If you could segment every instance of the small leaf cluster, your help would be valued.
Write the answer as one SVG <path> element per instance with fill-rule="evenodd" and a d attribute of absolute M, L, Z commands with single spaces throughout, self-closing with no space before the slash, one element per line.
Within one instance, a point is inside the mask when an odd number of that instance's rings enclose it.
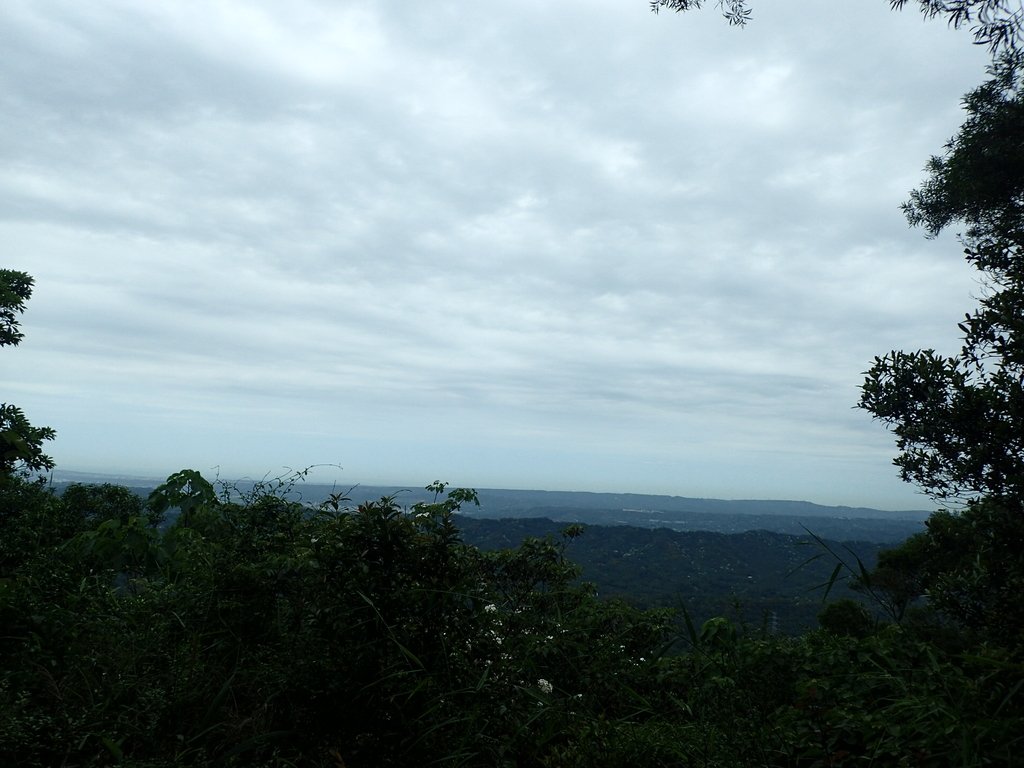
<path fill-rule="evenodd" d="M 950 27 L 970 26 L 975 43 L 987 47 L 994 56 L 1018 53 L 1024 41 L 1024 10 L 1012 0 L 918 0 L 919 9 L 926 19 L 944 17 Z M 745 26 L 752 16 L 747 0 L 717 0 L 716 5 L 721 8 L 723 17 L 733 26 Z M 651 12 L 657 13 L 662 9 L 680 12 L 701 9 L 704 0 L 649 0 Z M 888 0 L 892 10 L 901 10 L 907 5 L 907 0 Z"/>

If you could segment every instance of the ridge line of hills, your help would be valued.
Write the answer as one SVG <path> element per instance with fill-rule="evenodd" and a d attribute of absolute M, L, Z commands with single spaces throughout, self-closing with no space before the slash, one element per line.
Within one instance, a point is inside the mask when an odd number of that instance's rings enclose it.
<path fill-rule="evenodd" d="M 928 510 L 887 511 L 875 508 L 820 504 L 799 500 L 745 499 L 722 499 L 653 494 L 477 488 L 482 507 L 476 512 L 491 517 L 502 516 L 506 510 L 519 510 L 526 508 L 620 509 L 626 512 L 647 513 L 688 512 L 772 515 L 924 521 L 930 515 Z M 354 494 L 352 500 L 359 501 L 397 495 L 400 502 L 431 501 L 434 494 L 414 485 L 385 485 L 300 483 L 295 486 L 300 495 L 326 497 L 328 493 L 346 490 Z M 137 488 L 153 488 L 164 479 L 120 474 L 90 473 L 64 470 L 54 472 L 54 484 L 63 485 L 74 482 L 91 483 L 115 483 Z M 251 477 L 227 482 L 243 489 L 255 482 Z"/>
<path fill-rule="evenodd" d="M 578 523 L 601 526 L 632 526 L 651 529 L 663 528 L 676 531 L 709 531 L 727 534 L 761 530 L 803 536 L 812 531 L 821 537 L 837 541 L 899 542 L 922 530 L 929 513 L 924 510 L 893 512 L 863 507 L 829 506 L 803 501 L 777 500 L 730 500 L 622 493 L 495 489 L 478 489 L 480 506 L 464 505 L 462 512 L 465 517 L 497 519 L 546 518 L 562 524 Z M 316 505 L 339 491 L 355 503 L 394 496 L 400 505 L 406 506 L 435 500 L 432 492 L 412 486 L 332 485 L 310 482 L 298 482 L 289 490 L 289 497 Z M 64 471 L 54 472 L 54 484 L 58 489 L 72 482 L 97 483 L 108 482 L 125 485 L 144 497 L 163 480 L 156 479 Z M 243 492 L 251 489 L 256 481 L 248 479 L 235 482 L 227 481 L 228 486 Z M 261 480 L 272 490 L 277 480 Z"/>

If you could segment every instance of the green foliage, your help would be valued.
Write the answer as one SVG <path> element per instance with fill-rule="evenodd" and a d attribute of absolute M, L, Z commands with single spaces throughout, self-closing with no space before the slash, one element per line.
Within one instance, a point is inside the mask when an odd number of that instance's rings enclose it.
<path fill-rule="evenodd" d="M 463 543 L 454 519 L 476 493 L 433 484 L 434 500 L 403 509 L 392 496 L 350 507 L 340 493 L 316 509 L 294 499 L 287 482 L 256 483 L 252 490 L 217 489 L 196 472 L 174 474 L 150 499 L 148 511 L 179 514 L 165 529 L 128 493 L 108 486 L 75 487 L 61 497 L 23 480 L 3 532 L 29 544 L 24 555 L 7 561 L 0 594 L 0 764 L 177 766 L 272 765 L 656 766 L 878 764 L 949 765 L 1005 760 L 1018 747 L 1022 667 L 1012 656 L 982 647 L 958 657 L 893 628 L 859 639 L 847 630 L 792 638 L 751 634 L 721 617 L 690 628 L 690 650 L 680 654 L 679 629 L 667 611 L 641 611 L 595 597 L 565 553 L 578 528 L 502 550 L 483 551 Z M 38 522 L 50 522 L 47 536 L 32 540 Z"/>
<path fill-rule="evenodd" d="M 1021 146 L 1021 126 L 1024 121 L 1024 104 L 1021 100 L 1020 58 L 1004 55 L 991 70 L 992 78 L 966 95 L 962 102 L 968 116 L 956 135 L 947 143 L 944 156 L 933 156 L 927 167 L 929 176 L 919 189 L 912 191 L 903 208 L 910 224 L 923 227 L 932 238 L 948 226 L 958 221 L 967 224 L 966 237 L 975 244 L 998 233 L 1009 234 L 1021 229 L 1021 205 L 1024 192 L 1024 151 Z M 983 268 L 992 268 L 998 264 L 984 261 Z"/>
<path fill-rule="evenodd" d="M 47 427 L 33 427 L 21 409 L 8 403 L 0 403 L 0 485 L 4 484 L 15 472 L 32 473 L 42 472 L 54 468 L 53 460 L 42 451 L 42 443 L 55 437 L 54 429 Z M 32 292 L 33 279 L 24 272 L 2 269 L 0 273 L 0 346 L 17 346 L 24 336 L 19 327 L 19 319 Z"/>
<path fill-rule="evenodd" d="M 324 764 L 406 764 L 435 760 L 499 765 L 507 754 L 530 755 L 562 737 L 567 691 L 579 693 L 578 706 L 615 712 L 611 691 L 620 665 L 636 666 L 621 650 L 664 645 L 667 617 L 597 602 L 575 580 L 577 569 L 563 558 L 564 542 L 533 539 L 514 551 L 487 554 L 463 544 L 452 519 L 463 504 L 476 502 L 474 492 L 435 485 L 436 501 L 402 510 L 392 497 L 347 509 L 337 497 L 317 510 L 269 493 L 252 493 L 242 502 L 220 497 L 198 473 L 183 470 L 154 492 L 148 507 L 157 514 L 179 509 L 176 521 L 162 533 L 131 498 L 108 487 L 80 487 L 48 500 L 91 529 L 67 525 L 62 542 L 50 541 L 46 558 L 20 562 L 2 598 L 5 616 L 20 616 L 8 638 L 0 762 L 18 755 L 19 765 L 48 764 L 67 754 L 73 762 L 98 765 L 120 754 L 138 761 L 195 765 L 291 760 Z M 57 551 L 61 568 L 45 567 Z"/>
<path fill-rule="evenodd" d="M 924 564 L 931 547 L 927 534 L 914 534 L 897 547 L 879 552 L 877 566 L 868 573 L 861 573 L 855 581 L 854 588 L 870 593 L 879 601 L 888 615 L 897 622 L 902 621 L 911 605 L 925 594 Z"/>
<path fill-rule="evenodd" d="M 860 405 L 893 428 L 900 453 L 895 461 L 904 479 L 914 482 L 935 498 L 966 501 L 965 507 L 932 515 L 925 532 L 880 557 L 878 567 L 863 583 L 879 585 L 904 609 L 918 596 L 927 593 L 929 605 L 991 641 L 1012 648 L 1024 648 L 1024 602 L 1024 561 L 1021 556 L 1024 525 L 1024 100 L 1024 62 L 1020 55 L 1006 55 L 992 67 L 992 79 L 969 94 L 964 103 L 969 116 L 942 156 L 931 159 L 928 179 L 903 207 L 911 224 L 924 226 L 932 236 L 956 221 L 967 226 L 962 239 L 967 259 L 981 272 L 987 290 L 976 309 L 959 326 L 964 338 L 961 354 L 947 358 L 928 350 L 912 353 L 892 352 L 875 360 L 863 386 Z"/>
<path fill-rule="evenodd" d="M 928 592 L 931 604 L 966 627 L 981 632 L 988 640 L 1010 647 L 1024 649 L 1024 560 L 1024 519 L 1019 508 L 1008 507 L 995 500 L 986 500 L 973 504 L 958 514 L 946 512 L 936 513 L 928 523 L 928 531 L 921 548 L 917 570 Z"/>
<path fill-rule="evenodd" d="M 585 534 L 567 543 L 566 555 L 581 568 L 580 578 L 592 583 L 602 598 L 620 598 L 639 608 L 678 608 L 682 603 L 695 623 L 726 615 L 738 623 L 758 627 L 764 624 L 793 635 L 816 627 L 823 588 L 835 566 L 827 552 L 808 557 L 809 544 L 820 542 L 845 555 L 850 562 L 873 566 L 879 546 L 860 542 L 844 546 L 818 537 L 816 542 L 805 535 L 795 536 L 758 531 L 730 535 L 705 531 L 655 530 L 622 525 L 588 525 Z M 563 524 L 539 518 L 493 520 L 464 516 L 457 521 L 465 541 L 484 549 L 498 549 L 516 546 L 524 538 L 555 534 Z M 834 585 L 833 595 L 856 598 L 848 579 Z"/>
<path fill-rule="evenodd" d="M 179 524 L 185 527 L 189 524 L 193 515 L 202 511 L 215 507 L 218 503 L 216 488 L 196 470 L 184 469 L 172 475 L 150 494 L 147 505 L 152 515 L 161 518 L 171 509 L 177 509 L 180 515 Z"/>
<path fill-rule="evenodd" d="M 716 0 L 716 6 L 722 10 L 722 14 L 732 26 L 745 26 L 751 16 L 751 12 L 747 5 L 746 0 Z M 704 0 L 650 0 L 649 4 L 652 12 L 656 14 L 663 9 L 679 12 L 701 8 Z"/>
<path fill-rule="evenodd" d="M 836 636 L 862 638 L 868 636 L 875 630 L 876 622 L 869 612 L 862 603 L 849 599 L 843 599 L 827 604 L 819 614 L 819 622 L 822 629 Z"/>
<path fill-rule="evenodd" d="M 966 357 L 943 357 L 929 350 L 910 353 L 895 351 L 876 358 L 863 386 L 861 406 L 889 425 L 896 435 L 899 455 L 895 461 L 904 480 L 918 484 L 937 500 L 973 498 L 985 493 L 1018 493 L 1023 490 L 1022 457 L 1015 426 L 1010 419 L 1024 404 L 1020 401 L 1019 387 L 1008 370 L 985 376 L 972 369 Z"/>
<path fill-rule="evenodd" d="M 6 403 L 0 403 L 0 483 L 3 476 L 8 476 L 17 471 L 32 473 L 42 472 L 53 468 L 55 462 L 42 451 L 42 443 L 55 438 L 55 431 L 48 427 L 33 427 L 20 408 Z"/>
<path fill-rule="evenodd" d="M 127 488 L 108 483 L 100 484 L 91 484 L 73 483 L 64 490 L 62 497 L 66 505 L 76 510 L 86 527 L 92 528 L 106 521 L 117 521 L 123 524 L 128 522 L 129 518 L 146 516 L 149 523 L 156 525 L 161 521 L 161 517 L 153 512 L 145 513 L 143 499 Z"/>
<path fill-rule="evenodd" d="M 860 406 L 894 429 L 900 454 L 896 460 L 904 479 L 918 484 L 935 499 L 997 497 L 1024 499 L 1024 282 L 1024 107 L 1020 58 L 1006 58 L 993 69 L 994 77 L 965 98 L 968 120 L 947 146 L 946 157 L 931 159 L 930 177 L 905 206 L 909 222 L 926 226 L 932 235 L 956 220 L 968 226 L 963 239 L 968 260 L 981 272 L 989 291 L 959 327 L 965 336 L 961 354 L 947 358 L 928 350 L 911 353 L 895 351 L 875 359 L 863 386 Z"/>
<path fill-rule="evenodd" d="M 82 530 L 81 520 L 62 503 L 60 499 L 40 481 L 17 476 L 9 476 L 0 483 L 0 578 L 6 577 L 18 570 L 34 558 L 45 556 L 55 547 Z"/>
<path fill-rule="evenodd" d="M 966 24 L 971 26 L 975 44 L 986 45 L 993 54 L 1019 49 L 1024 35 L 1024 13 L 1009 0 L 918 0 L 918 4 L 923 15 L 929 19 L 944 15 L 950 26 L 958 28 Z M 731 25 L 744 27 L 752 15 L 747 0 L 716 0 L 716 5 Z M 650 0 L 649 4 L 652 11 L 657 14 L 662 9 L 680 12 L 701 8 L 704 0 Z M 888 0 L 892 10 L 902 10 L 908 0 Z"/>
<path fill-rule="evenodd" d="M 15 573 L 35 558 L 44 560 L 59 556 L 57 552 L 79 534 L 100 539 L 114 530 L 146 529 L 158 524 L 159 518 L 151 513 L 146 513 L 141 499 L 126 488 L 109 484 L 97 485 L 72 484 L 59 497 L 41 481 L 13 475 L 0 488 L 0 576 Z"/>
<path fill-rule="evenodd" d="M 24 312 L 25 306 L 32 293 L 33 280 L 27 273 L 6 269 L 0 269 L 0 347 L 19 344 L 23 337 L 22 333 L 19 328 L 19 316 Z"/>

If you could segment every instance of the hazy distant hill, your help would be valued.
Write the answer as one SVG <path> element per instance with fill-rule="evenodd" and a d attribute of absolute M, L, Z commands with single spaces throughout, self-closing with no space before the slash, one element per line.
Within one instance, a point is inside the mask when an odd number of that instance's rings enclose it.
<path fill-rule="evenodd" d="M 761 530 L 802 536 L 809 530 L 824 538 L 896 543 L 922 530 L 927 511 L 891 512 L 868 508 L 832 507 L 799 501 L 697 499 L 655 495 L 479 489 L 481 507 L 466 507 L 463 512 L 472 517 L 501 518 L 544 518 L 565 523 L 578 522 L 591 525 L 614 526 L 626 525 L 644 528 L 666 528 L 679 531 L 711 531 L 721 533 L 738 533 Z M 349 495 L 355 500 L 375 499 L 395 494 L 404 505 L 430 500 L 431 495 L 421 490 L 390 487 L 358 486 Z M 309 498 L 314 498 L 313 485 L 303 490 Z"/>
<path fill-rule="evenodd" d="M 825 506 L 803 501 L 702 499 L 657 495 L 497 489 L 478 489 L 481 507 L 465 507 L 464 512 L 471 517 L 504 518 L 545 518 L 566 523 L 573 522 L 606 526 L 627 525 L 645 528 L 666 528 L 679 531 L 711 531 L 721 533 L 738 533 L 761 530 L 802 536 L 807 530 L 828 539 L 885 542 L 898 542 L 921 530 L 929 513 L 923 510 L 895 512 L 859 507 Z M 293 495 L 308 503 L 318 503 L 333 493 L 346 491 L 354 503 L 396 495 L 400 503 L 407 505 L 432 499 L 433 495 L 416 486 L 331 486 L 315 484 L 298 484 Z M 144 496 L 161 480 L 67 472 L 57 472 L 54 480 L 58 488 L 70 482 L 111 482 L 127 485 Z M 247 483 L 241 480 L 239 487 L 245 488 Z"/>
<path fill-rule="evenodd" d="M 905 519 L 821 517 L 715 512 L 663 512 L 655 510 L 583 510 L 571 508 L 542 508 L 529 509 L 523 516 L 547 518 L 565 523 L 574 522 L 604 526 L 627 525 L 645 528 L 666 528 L 677 531 L 709 531 L 728 534 L 752 531 L 766 531 L 795 535 L 804 535 L 809 531 L 825 538 L 841 540 L 856 540 L 893 543 L 901 541 L 923 529 L 923 521 Z"/>
<path fill-rule="evenodd" d="M 520 509 L 524 506 L 570 508 L 585 510 L 601 510 L 616 509 L 640 515 L 651 512 L 667 513 L 672 512 L 817 517 L 872 518 L 923 520 L 929 515 L 926 511 L 890 512 L 869 508 L 820 505 L 803 501 L 767 500 L 736 500 L 704 499 L 658 495 L 547 491 L 529 491 L 486 489 L 481 492 L 481 502 L 488 515 L 504 515 L 506 510 Z"/>

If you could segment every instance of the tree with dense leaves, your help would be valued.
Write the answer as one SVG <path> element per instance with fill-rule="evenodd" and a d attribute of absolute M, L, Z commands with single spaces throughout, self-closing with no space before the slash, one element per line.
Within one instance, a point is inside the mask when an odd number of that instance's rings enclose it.
<path fill-rule="evenodd" d="M 1018 50 L 1024 41 L 1024 7 L 1012 0 L 917 0 L 922 13 L 926 18 L 945 17 L 949 25 L 958 28 L 968 25 L 973 32 L 975 43 L 987 46 L 993 54 Z M 744 27 L 751 17 L 748 0 L 717 0 L 716 4 L 731 25 Z M 699 9 L 703 6 L 703 0 L 650 0 L 651 10 L 656 13 L 663 9 L 678 12 Z M 892 10 L 900 10 L 907 4 L 907 0 L 888 0 Z"/>
<path fill-rule="evenodd" d="M 1021 56 L 1005 56 L 991 69 L 994 77 L 964 97 L 964 104 L 968 117 L 957 135 L 946 144 L 946 155 L 932 157 L 927 167 L 930 176 L 902 207 L 910 224 L 924 227 L 931 238 L 956 221 L 966 224 L 967 245 L 975 252 L 967 255 L 980 269 L 992 271 L 997 278 L 1013 264 L 1006 259 L 1013 253 L 1002 246 L 1016 243 L 1019 252 L 1019 240 L 1024 221 L 1024 105 L 1022 99 Z"/>
<path fill-rule="evenodd" d="M 945 357 L 932 350 L 894 351 L 875 359 L 862 388 L 860 405 L 892 428 L 900 452 L 894 461 L 905 480 L 916 483 L 935 500 L 960 502 L 962 507 L 933 513 L 924 532 L 882 558 L 871 578 L 884 590 L 895 583 L 904 602 L 927 593 L 930 604 L 962 625 L 1005 647 L 1024 649 L 1024 416 L 1024 63 L 1020 54 L 1006 54 L 992 68 L 992 78 L 964 98 L 967 119 L 942 156 L 930 159 L 929 177 L 903 207 L 910 224 L 924 227 L 930 237 L 953 224 L 964 226 L 960 236 L 967 260 L 979 271 L 984 289 L 977 308 L 958 325 L 964 337 L 960 354 Z"/>
<path fill-rule="evenodd" d="M 23 272 L 4 269 L 0 271 L 0 346 L 6 346 L 17 345 L 23 337 L 19 327 L 19 317 L 24 311 L 26 303 L 31 296 L 33 283 L 32 277 Z"/>
<path fill-rule="evenodd" d="M 0 481 L 18 471 L 40 472 L 54 468 L 53 460 L 42 451 L 42 442 L 54 439 L 55 431 L 50 427 L 33 427 L 21 409 L 8 403 L 0 403 Z M 3 268 L 0 272 L 0 346 L 17 346 L 24 336 L 19 327 L 19 319 L 32 292 L 33 280 L 27 273 Z"/>
<path fill-rule="evenodd" d="M 892 428 L 900 453 L 895 461 L 904 479 L 915 483 L 935 499 L 969 501 L 989 497 L 1019 508 L 1024 497 L 1024 91 L 1024 77 L 1019 57 L 1006 57 L 992 70 L 995 77 L 970 93 L 963 101 L 969 117 L 949 144 L 945 156 L 932 158 L 929 165 L 930 177 L 903 207 L 911 224 L 925 226 L 931 236 L 954 222 L 966 225 L 961 237 L 967 260 L 979 270 L 985 290 L 978 307 L 960 325 L 964 341 L 960 354 L 946 357 L 931 350 L 912 352 L 893 351 L 875 359 L 863 385 L 860 405 Z"/>

